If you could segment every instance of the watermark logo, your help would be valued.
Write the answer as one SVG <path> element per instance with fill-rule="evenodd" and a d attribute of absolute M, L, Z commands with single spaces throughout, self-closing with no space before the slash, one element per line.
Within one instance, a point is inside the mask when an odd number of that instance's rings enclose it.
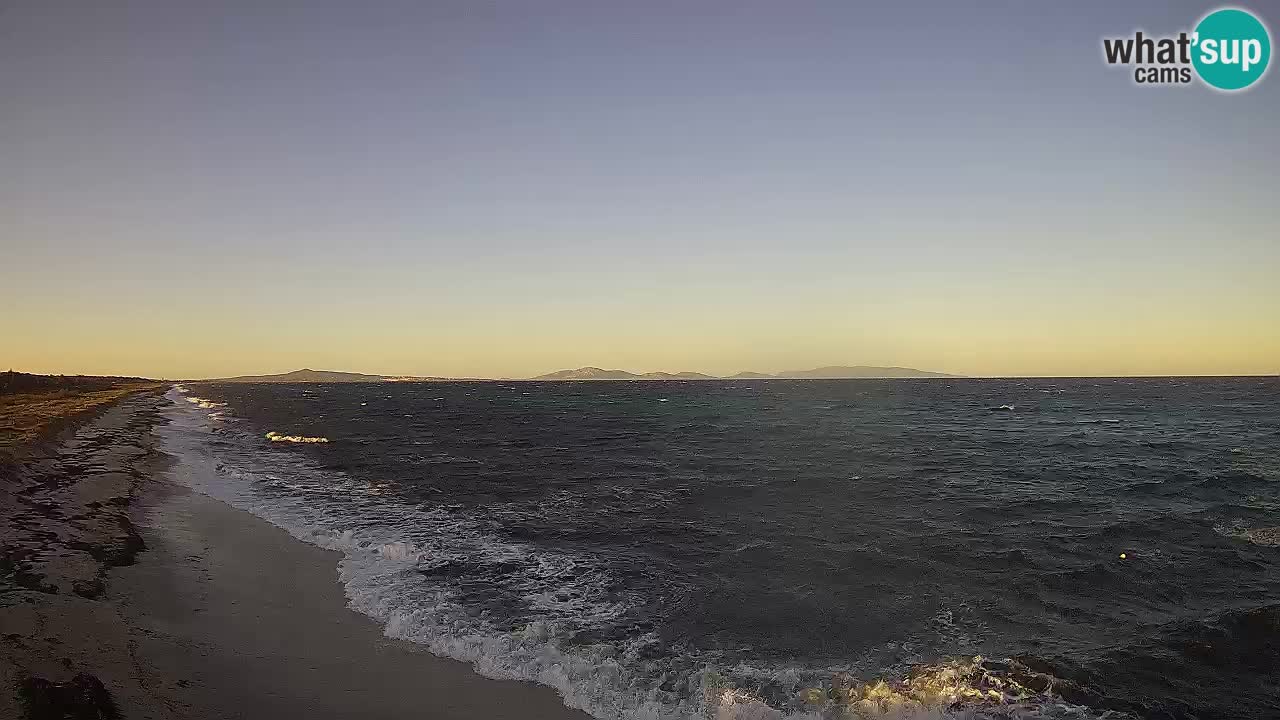
<path fill-rule="evenodd" d="M 1270 35 L 1265 25 L 1255 16 L 1243 10 L 1232 8 L 1213 11 L 1199 22 L 1194 33 L 1199 52 L 1192 54 L 1192 61 L 1201 79 L 1216 89 L 1230 91 L 1246 89 L 1261 79 L 1268 66 L 1271 52 Z"/>
<path fill-rule="evenodd" d="M 1223 91 L 1243 90 L 1256 84 L 1267 71 L 1271 53 L 1271 38 L 1266 25 L 1254 14 L 1238 8 L 1222 8 L 1209 13 L 1200 20 L 1192 31 L 1164 37 L 1151 37 L 1138 30 L 1132 36 L 1102 39 L 1104 59 L 1110 65 L 1132 66 L 1134 83 L 1144 85 L 1190 84 L 1195 76 L 1210 87 Z"/>

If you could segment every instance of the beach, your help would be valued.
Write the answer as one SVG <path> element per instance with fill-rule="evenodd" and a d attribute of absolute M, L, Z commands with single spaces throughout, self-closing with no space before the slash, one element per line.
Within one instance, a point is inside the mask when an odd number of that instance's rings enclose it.
<path fill-rule="evenodd" d="M 182 718 L 366 717 L 371 718 L 555 718 L 586 717 L 566 708 L 553 690 L 527 683 L 480 678 L 464 663 L 438 658 L 409 643 L 386 638 L 376 622 L 349 609 L 336 573 L 339 554 L 302 543 L 258 518 L 183 487 L 170 475 L 174 466 L 157 447 L 153 433 L 164 398 L 154 390 L 128 396 L 27 449 L 4 468 L 4 585 L 0 587 L 0 670 L 4 675 L 0 717 L 58 717 L 76 712 L 85 717 Z"/>

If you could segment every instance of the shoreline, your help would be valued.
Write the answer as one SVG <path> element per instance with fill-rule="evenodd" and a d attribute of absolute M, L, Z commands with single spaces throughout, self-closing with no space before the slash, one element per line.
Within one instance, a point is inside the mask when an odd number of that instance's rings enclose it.
<path fill-rule="evenodd" d="M 553 689 L 531 683 L 480 677 L 468 664 L 436 656 L 409 642 L 385 637 L 378 622 L 349 608 L 336 571 L 341 554 L 304 543 L 258 517 L 187 488 L 170 475 L 173 465 L 152 434 L 165 398 L 154 393 L 134 393 L 62 433 L 59 441 L 21 461 L 19 483 L 36 475 L 52 493 L 50 515 L 34 530 L 31 517 L 17 517 L 11 526 L 32 532 L 29 541 L 44 544 L 32 557 L 41 562 L 5 574 L 33 581 L 0 591 L 0 717 L 59 717 L 71 708 L 127 718 L 342 718 L 588 718 L 567 706 Z M 82 552 L 53 554 L 59 562 L 48 562 L 48 547 L 65 538 Z M 74 533 L 100 532 L 97 546 Z M 106 509 L 110 522 L 85 522 Z M 64 513 L 77 500 L 86 512 Z"/>

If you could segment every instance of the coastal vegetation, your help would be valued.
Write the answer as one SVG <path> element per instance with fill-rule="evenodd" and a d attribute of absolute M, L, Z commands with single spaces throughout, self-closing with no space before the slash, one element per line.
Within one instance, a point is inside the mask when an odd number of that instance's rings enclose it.
<path fill-rule="evenodd" d="M 161 386 L 158 382 L 141 378 L 119 377 L 39 375 L 9 371 L 0 374 L 0 460 L 12 459 L 34 443 L 51 437 L 69 424 L 87 417 L 131 393 Z"/>

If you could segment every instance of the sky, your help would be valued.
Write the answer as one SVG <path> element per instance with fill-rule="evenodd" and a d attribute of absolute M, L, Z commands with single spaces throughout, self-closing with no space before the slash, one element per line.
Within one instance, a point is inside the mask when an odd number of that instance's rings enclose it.
<path fill-rule="evenodd" d="M 846 364 L 896 365 L 971 375 L 1272 374 L 1280 372 L 1279 76 L 1273 71 L 1247 93 L 1223 94 L 1201 86 L 1141 87 L 1102 60 L 1101 38 L 1186 30 L 1215 5 L 1177 2 L 1078 3 L 622 2 L 252 2 L 0 0 L 0 365 L 26 371 L 194 378 L 312 368 L 415 375 L 520 377 L 582 365 L 722 374 Z M 1275 37 L 1280 16 L 1253 4 Z"/>

